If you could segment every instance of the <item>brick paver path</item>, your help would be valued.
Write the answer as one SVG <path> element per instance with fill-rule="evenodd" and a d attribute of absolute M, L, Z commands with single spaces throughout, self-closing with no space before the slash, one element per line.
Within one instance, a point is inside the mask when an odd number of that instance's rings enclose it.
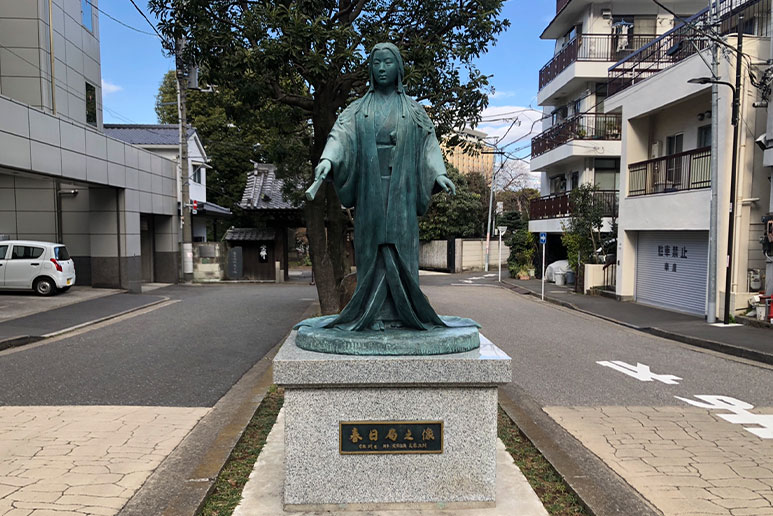
<path fill-rule="evenodd" d="M 545 407 L 545 411 L 666 515 L 693 516 L 764 516 L 773 515 L 773 440 L 762 439 L 743 429 L 741 425 L 729 423 L 708 410 L 684 406 L 662 407 Z M 773 409 L 758 407 L 752 412 L 761 414 L 773 414 Z"/>
<path fill-rule="evenodd" d="M 0 516 L 72 516 L 116 514 L 145 481 L 150 474 L 210 409 L 201 408 L 108 406 L 53 406 L 49 407 L 0 407 Z"/>

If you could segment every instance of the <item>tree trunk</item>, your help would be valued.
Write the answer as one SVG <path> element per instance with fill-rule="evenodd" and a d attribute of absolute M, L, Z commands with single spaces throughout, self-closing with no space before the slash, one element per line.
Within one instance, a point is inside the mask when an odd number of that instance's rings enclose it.
<path fill-rule="evenodd" d="M 307 201 L 304 209 L 312 268 L 316 285 L 322 314 L 336 314 L 340 309 L 338 290 L 338 283 L 335 277 L 333 265 L 328 248 L 328 235 L 325 222 L 326 200 L 324 195 L 320 195 L 313 201 Z M 323 193 L 323 189 L 331 188 L 330 184 L 323 186 L 319 193 Z"/>
<path fill-rule="evenodd" d="M 347 225 L 347 219 L 341 207 L 341 203 L 331 183 L 322 184 L 314 201 L 307 201 L 304 209 L 313 271 L 322 314 L 334 314 L 339 312 L 342 307 L 342 280 L 349 271 L 345 256 L 345 241 Z M 314 140 L 311 151 L 312 167 L 317 166 L 329 133 L 336 119 L 336 109 L 332 102 L 327 102 L 324 94 L 320 91 L 312 118 L 314 130 Z"/>

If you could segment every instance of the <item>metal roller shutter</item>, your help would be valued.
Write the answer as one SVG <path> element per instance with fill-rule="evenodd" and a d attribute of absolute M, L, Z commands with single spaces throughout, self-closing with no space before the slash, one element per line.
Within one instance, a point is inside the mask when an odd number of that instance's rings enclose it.
<path fill-rule="evenodd" d="M 661 232 L 640 232 L 638 236 L 636 268 L 636 282 L 635 297 L 637 302 L 695 314 L 704 315 L 706 307 L 708 247 L 708 233 L 704 231 L 663 231 Z"/>

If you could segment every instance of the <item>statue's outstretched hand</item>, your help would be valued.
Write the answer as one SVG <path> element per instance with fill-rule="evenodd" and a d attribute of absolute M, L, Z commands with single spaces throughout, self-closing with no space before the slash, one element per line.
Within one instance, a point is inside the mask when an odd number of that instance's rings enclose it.
<path fill-rule="evenodd" d="M 332 166 L 330 161 L 326 159 L 322 159 L 318 164 L 315 169 L 315 180 L 320 179 L 325 179 L 331 170 Z"/>
<path fill-rule="evenodd" d="M 454 195 L 456 194 L 456 188 L 453 182 L 445 175 L 441 175 L 437 177 L 436 181 L 441 188 L 447 193 Z"/>

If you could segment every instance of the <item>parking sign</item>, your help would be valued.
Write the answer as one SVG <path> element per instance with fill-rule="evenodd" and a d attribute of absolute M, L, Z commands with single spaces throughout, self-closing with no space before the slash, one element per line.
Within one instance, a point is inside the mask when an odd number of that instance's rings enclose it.
<path fill-rule="evenodd" d="M 545 232 L 541 232 L 540 234 L 539 241 L 540 244 L 546 244 L 546 240 L 547 236 Z"/>

